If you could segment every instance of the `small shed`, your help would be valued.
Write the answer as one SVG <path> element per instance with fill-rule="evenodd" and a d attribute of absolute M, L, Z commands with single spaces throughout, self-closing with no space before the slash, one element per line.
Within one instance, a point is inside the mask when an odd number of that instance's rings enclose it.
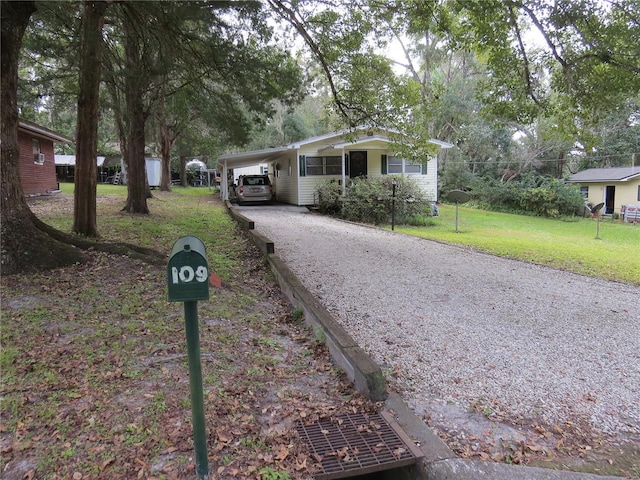
<path fill-rule="evenodd" d="M 160 186 L 161 176 L 161 159 L 156 157 L 145 157 L 145 169 L 147 177 L 147 182 L 150 188 L 155 188 Z M 120 165 L 122 174 L 116 177 L 107 179 L 107 183 L 117 183 L 126 185 L 128 181 L 126 162 L 120 157 Z"/>

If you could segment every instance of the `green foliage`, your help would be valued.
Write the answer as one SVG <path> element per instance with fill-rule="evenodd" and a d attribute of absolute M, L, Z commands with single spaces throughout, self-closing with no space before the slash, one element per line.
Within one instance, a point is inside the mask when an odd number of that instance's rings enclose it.
<path fill-rule="evenodd" d="M 386 188 L 382 183 L 375 180 L 364 178 L 358 178 L 353 180 L 345 194 L 342 205 L 341 216 L 348 220 L 376 224 L 385 223 L 389 220 L 391 211 L 391 190 Z"/>
<path fill-rule="evenodd" d="M 304 309 L 298 306 L 293 309 L 292 316 L 293 321 L 297 323 L 302 323 L 304 320 Z"/>
<path fill-rule="evenodd" d="M 339 213 L 341 209 L 340 201 L 341 199 L 341 186 L 334 180 L 319 184 L 317 188 L 317 204 L 321 213 L 333 215 Z"/>
<path fill-rule="evenodd" d="M 483 178 L 478 178 L 474 180 L 471 193 L 474 201 L 484 208 L 504 212 L 525 213 L 552 218 L 557 218 L 563 215 L 578 215 L 584 204 L 584 200 L 576 185 L 570 185 L 561 180 L 549 177 L 529 175 L 524 177 L 521 181 L 512 181 L 502 182 L 498 180 Z"/>
<path fill-rule="evenodd" d="M 386 223 L 390 221 L 393 204 L 393 180 L 396 184 L 395 209 L 395 219 L 397 223 L 405 223 L 414 216 L 423 213 L 428 202 L 418 184 L 411 177 L 386 175 L 381 177 L 353 179 L 352 184 L 347 188 L 342 203 L 341 217 L 349 220 L 374 224 Z"/>
<path fill-rule="evenodd" d="M 415 214 L 410 216 L 405 220 L 405 224 L 410 226 L 421 227 L 433 226 L 437 224 L 434 219 L 430 208 L 422 214 Z"/>
<path fill-rule="evenodd" d="M 172 127 L 172 137 L 187 137 L 181 144 L 184 155 L 216 154 L 219 143 L 242 144 L 248 142 L 248 133 L 255 124 L 263 125 L 274 112 L 272 100 L 278 99 L 285 105 L 297 103 L 303 95 L 301 68 L 283 44 L 272 41 L 273 29 L 265 19 L 267 9 L 258 2 L 110 2 L 104 31 L 105 47 L 99 145 L 101 154 L 113 154 L 111 146 L 118 143 L 127 130 L 124 78 L 134 75 L 139 83 L 146 118 L 150 119 L 146 142 L 153 145 L 159 125 L 155 124 L 159 98 L 166 102 L 166 122 Z M 19 104 L 23 116 L 69 136 L 74 132 L 80 46 L 81 2 L 66 1 L 62 2 L 40 2 L 25 37 L 20 73 Z M 134 25 L 142 60 L 135 63 L 136 72 L 126 63 L 124 43 L 133 37 L 122 32 L 126 22 Z"/>
<path fill-rule="evenodd" d="M 271 467 L 263 467 L 258 472 L 262 480 L 290 480 L 290 477 L 288 473 L 275 470 Z"/>
<path fill-rule="evenodd" d="M 446 163 L 441 162 L 444 168 L 438 179 L 439 183 L 440 197 L 446 195 L 446 193 L 452 190 L 466 190 L 473 180 L 473 176 L 468 167 L 464 159 L 459 155 L 459 151 L 454 151 L 455 155 L 451 155 L 452 152 L 448 152 Z"/>

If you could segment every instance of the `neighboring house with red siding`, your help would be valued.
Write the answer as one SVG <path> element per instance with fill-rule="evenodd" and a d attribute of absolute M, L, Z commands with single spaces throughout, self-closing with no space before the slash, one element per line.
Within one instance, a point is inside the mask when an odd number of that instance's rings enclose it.
<path fill-rule="evenodd" d="M 28 196 L 47 194 L 57 190 L 58 186 L 54 156 L 54 143 L 73 143 L 73 140 L 39 125 L 20 119 L 18 130 L 18 139 L 20 155 L 20 173 L 24 194 Z"/>

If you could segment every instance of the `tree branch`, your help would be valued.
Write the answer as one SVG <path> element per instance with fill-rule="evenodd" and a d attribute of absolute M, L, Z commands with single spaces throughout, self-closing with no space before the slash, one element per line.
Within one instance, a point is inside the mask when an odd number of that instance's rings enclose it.
<path fill-rule="evenodd" d="M 305 42 L 320 63 L 321 67 L 324 72 L 328 82 L 335 102 L 342 116 L 346 119 L 350 121 L 350 116 L 347 111 L 345 106 L 341 99 L 334 81 L 329 63 L 316 41 L 312 37 L 306 28 L 302 19 L 298 18 L 295 11 L 287 6 L 280 0 L 268 0 L 269 4 L 276 13 L 294 27 L 303 38 Z"/>
<path fill-rule="evenodd" d="M 509 7 L 509 14 L 511 22 L 515 31 L 518 43 L 519 49 L 523 59 L 524 75 L 527 87 L 527 95 L 533 100 L 536 105 L 540 106 L 540 103 L 534 92 L 531 77 L 530 65 L 522 38 L 520 29 L 511 4 Z"/>
<path fill-rule="evenodd" d="M 564 69 L 568 69 L 568 65 L 566 61 L 558 52 L 557 47 L 551 40 L 542 24 L 533 11 L 525 4 L 521 3 L 520 6 L 527 14 L 542 35 L 547 45 L 551 51 L 553 56 Z"/>

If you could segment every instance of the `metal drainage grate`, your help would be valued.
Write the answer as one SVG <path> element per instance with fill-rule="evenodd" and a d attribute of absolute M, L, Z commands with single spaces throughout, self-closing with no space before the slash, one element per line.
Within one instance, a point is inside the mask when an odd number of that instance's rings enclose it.
<path fill-rule="evenodd" d="M 348 414 L 320 420 L 310 425 L 297 424 L 296 428 L 301 440 L 308 444 L 313 458 L 321 464 L 322 471 L 314 475 L 316 480 L 325 480 L 338 479 L 392 469 L 413 464 L 423 456 L 421 452 L 387 412 L 368 414 Z"/>

